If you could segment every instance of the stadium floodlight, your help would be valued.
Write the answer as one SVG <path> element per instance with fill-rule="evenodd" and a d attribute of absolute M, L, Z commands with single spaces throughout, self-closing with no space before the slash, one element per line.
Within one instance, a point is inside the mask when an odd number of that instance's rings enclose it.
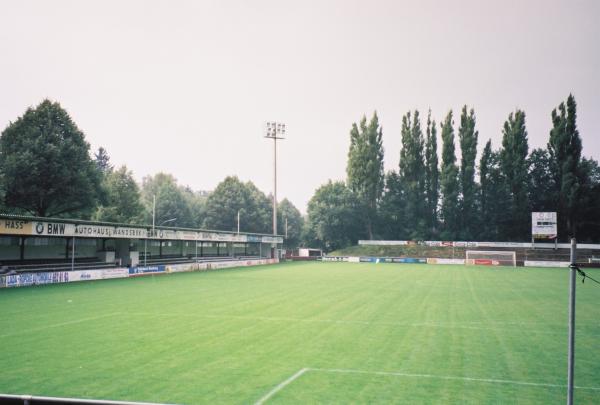
<path fill-rule="evenodd" d="M 274 178 L 273 201 L 273 235 L 276 236 L 277 234 L 277 140 L 279 139 L 283 140 L 286 132 L 286 126 L 284 123 L 274 122 L 267 122 L 266 127 L 265 138 L 273 139 L 274 143 Z M 275 246 L 276 249 L 276 243 Z"/>

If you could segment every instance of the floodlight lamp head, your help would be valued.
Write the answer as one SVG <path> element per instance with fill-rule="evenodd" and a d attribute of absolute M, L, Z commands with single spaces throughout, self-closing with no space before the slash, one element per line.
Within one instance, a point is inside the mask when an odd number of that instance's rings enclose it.
<path fill-rule="evenodd" d="M 271 138 L 278 138 L 276 137 L 281 136 L 285 135 L 285 124 L 277 122 L 271 121 L 273 122 L 266 122 L 266 137 Z"/>

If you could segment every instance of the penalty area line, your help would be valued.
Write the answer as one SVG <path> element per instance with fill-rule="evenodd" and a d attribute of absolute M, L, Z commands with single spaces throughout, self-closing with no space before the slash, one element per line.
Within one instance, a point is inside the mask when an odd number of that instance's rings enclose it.
<path fill-rule="evenodd" d="M 532 386 L 558 388 L 566 388 L 568 385 L 547 383 L 522 381 L 485 378 L 466 377 L 456 376 L 449 376 L 429 374 L 418 374 L 397 372 L 377 371 L 371 371 L 351 369 L 336 369 L 310 368 L 306 371 L 316 371 L 334 373 L 361 374 L 382 375 L 415 378 L 422 378 L 446 380 L 455 380 L 499 384 Z M 600 391 L 600 387 L 575 386 L 576 389 Z"/>
<path fill-rule="evenodd" d="M 83 318 L 65 322 L 53 324 L 48 325 L 30 329 L 24 329 L 13 332 L 6 334 L 0 335 L 0 338 L 4 338 L 28 333 L 41 331 L 49 329 L 72 325 L 87 322 L 101 319 L 116 316 L 121 314 L 121 312 L 114 312 L 116 313 L 111 313 L 97 316 L 93 317 Z"/>
<path fill-rule="evenodd" d="M 376 375 L 417 378 L 464 381 L 480 383 L 499 384 L 529 386 L 555 388 L 566 388 L 568 385 L 548 383 L 498 379 L 440 375 L 396 372 L 384 371 L 372 371 L 352 369 L 320 368 L 303 368 L 273 388 L 257 401 L 254 405 L 262 405 L 277 393 L 307 372 L 324 372 L 329 373 L 352 374 Z M 576 389 L 585 390 L 600 391 L 600 387 L 580 386 L 575 386 Z"/>
<path fill-rule="evenodd" d="M 302 368 L 294 374 L 287 379 L 276 386 L 272 389 L 255 403 L 255 405 L 262 405 L 274 395 L 286 386 L 301 376 L 306 372 L 310 370 L 309 368 Z"/>

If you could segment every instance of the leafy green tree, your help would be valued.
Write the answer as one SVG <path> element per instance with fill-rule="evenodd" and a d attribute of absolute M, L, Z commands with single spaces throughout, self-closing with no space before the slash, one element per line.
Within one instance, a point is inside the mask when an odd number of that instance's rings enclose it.
<path fill-rule="evenodd" d="M 50 216 L 73 215 L 88 216 L 94 208 L 100 193 L 101 177 L 90 155 L 90 146 L 85 140 L 83 132 L 79 130 L 69 115 L 58 103 L 45 100 L 35 108 L 29 108 L 25 113 L 3 131 L 0 140 L 0 171 L 5 193 L 5 202 L 8 207 L 19 209 L 31 214 L 43 217 Z"/>
<path fill-rule="evenodd" d="M 199 228 L 202 226 L 205 214 L 206 205 L 207 197 L 203 192 L 195 192 L 188 186 L 181 188 L 182 193 L 188 207 L 189 207 L 191 216 L 191 226 L 195 228 Z"/>
<path fill-rule="evenodd" d="M 310 229 L 307 233 L 312 235 L 313 240 L 321 248 L 328 252 L 358 243 L 358 239 L 363 236 L 363 222 L 364 218 L 355 194 L 342 182 L 329 182 L 318 188 L 308 204 L 308 225 Z"/>
<path fill-rule="evenodd" d="M 94 220 L 101 221 L 134 224 L 142 223 L 144 210 L 141 201 L 141 195 L 139 187 L 134 179 L 131 171 L 127 170 L 126 166 L 119 167 L 119 169 L 107 172 L 103 180 L 103 187 L 106 194 L 105 203 L 98 207 L 94 215 Z"/>
<path fill-rule="evenodd" d="M 356 195 L 365 219 L 366 229 L 369 239 L 373 239 L 373 222 L 376 216 L 377 206 L 382 194 L 384 182 L 383 161 L 384 154 L 382 142 L 382 130 L 375 112 L 368 126 L 365 116 L 358 126 L 354 123 L 350 132 L 350 146 L 348 154 L 347 172 L 348 186 Z"/>
<path fill-rule="evenodd" d="M 279 203 L 277 212 L 278 216 L 278 234 L 285 236 L 286 234 L 286 219 L 287 221 L 287 236 L 284 241 L 284 246 L 288 248 L 294 248 L 300 245 L 304 223 L 304 220 L 300 212 L 288 199 L 284 199 Z"/>
<path fill-rule="evenodd" d="M 491 139 L 486 144 L 481 157 L 479 166 L 480 182 L 481 226 L 475 235 L 478 239 L 494 241 L 504 240 L 507 212 L 509 206 L 508 201 L 508 194 L 506 191 L 506 182 L 500 166 L 500 154 L 492 150 Z"/>
<path fill-rule="evenodd" d="M 507 184 L 509 204 L 507 232 L 505 236 L 509 240 L 519 241 L 528 239 L 530 232 L 530 205 L 528 193 L 528 141 L 525 123 L 525 113 L 518 109 L 514 114 L 510 113 L 508 119 L 504 124 L 503 129 L 502 148 L 500 152 L 500 165 Z"/>
<path fill-rule="evenodd" d="M 177 181 L 172 175 L 164 173 L 159 173 L 153 176 L 148 176 L 143 179 L 142 186 L 142 199 L 146 214 L 145 219 L 148 224 L 152 224 L 153 202 L 153 196 L 156 200 L 155 219 L 155 225 L 160 227 L 161 223 L 167 226 L 194 227 L 193 218 L 182 189 L 178 186 Z"/>
<path fill-rule="evenodd" d="M 580 220 L 578 226 L 578 242 L 598 243 L 600 239 L 600 167 L 597 161 L 583 157 L 581 161 L 580 166 L 580 173 L 581 195 L 579 202 L 579 216 Z"/>
<path fill-rule="evenodd" d="M 407 228 L 411 230 L 410 239 L 424 240 L 426 224 L 426 205 L 423 203 L 426 199 L 425 188 L 425 166 L 423 154 L 423 149 L 424 143 L 422 131 L 420 125 L 419 112 L 415 111 L 413 120 L 410 112 L 403 116 L 402 123 L 402 148 L 400 153 L 399 170 L 399 174 L 405 194 L 405 212 L 404 216 Z"/>
<path fill-rule="evenodd" d="M 110 158 L 105 148 L 99 147 L 98 151 L 94 155 L 94 159 L 96 166 L 101 173 L 106 174 L 114 169 L 110 163 Z"/>
<path fill-rule="evenodd" d="M 460 180 L 460 186 L 462 197 L 460 205 L 461 227 L 460 235 L 465 239 L 472 240 L 474 236 L 475 231 L 478 227 L 477 220 L 477 205 L 476 201 L 477 189 L 475 181 L 475 163 L 477 151 L 478 133 L 475 129 L 475 116 L 473 108 L 467 114 L 467 108 L 465 104 L 462 110 L 458 132 L 461 151 Z"/>
<path fill-rule="evenodd" d="M 435 120 L 431 121 L 431 109 L 428 114 L 427 121 L 425 152 L 425 175 L 426 211 L 427 224 L 429 231 L 429 235 L 433 237 L 437 236 L 438 228 L 439 180 L 439 166 L 437 148 L 437 133 Z"/>
<path fill-rule="evenodd" d="M 379 209 L 379 221 L 378 228 L 379 232 L 378 236 L 383 239 L 392 240 L 400 240 L 409 238 L 410 232 L 407 228 L 407 222 L 405 218 L 406 208 L 406 199 L 402 181 L 397 172 L 391 171 L 385 175 L 385 186 Z"/>
<path fill-rule="evenodd" d="M 454 240 L 458 235 L 460 230 L 458 204 L 459 191 L 458 172 L 458 168 L 456 164 L 452 111 L 450 111 L 446 117 L 441 127 L 442 145 L 442 164 L 440 176 L 440 181 L 442 198 L 441 213 L 443 221 L 443 229 L 441 235 L 443 239 Z"/>
<path fill-rule="evenodd" d="M 580 196 L 580 168 L 582 144 L 576 124 L 576 103 L 573 96 L 569 95 L 566 104 L 562 103 L 552 111 L 552 119 L 553 127 L 551 131 L 548 147 L 552 161 L 552 168 L 558 195 L 558 208 L 559 234 L 560 232 L 560 222 L 563 222 L 566 230 L 566 236 L 576 236 L 578 200 Z"/>
<path fill-rule="evenodd" d="M 257 232 L 261 233 L 272 234 L 273 230 L 273 212 L 272 203 L 273 199 L 272 194 L 266 195 L 260 190 L 251 181 L 247 181 L 245 186 L 250 196 L 246 210 L 249 215 L 248 225 L 251 230 L 250 232 Z"/>
<path fill-rule="evenodd" d="M 543 212 L 557 211 L 557 203 L 555 179 L 554 179 L 551 166 L 551 158 L 548 150 L 539 148 L 532 151 L 528 158 L 527 162 L 529 167 L 528 178 L 529 182 L 528 189 L 530 202 L 532 211 Z"/>
<path fill-rule="evenodd" d="M 244 183 L 234 176 L 227 176 L 208 197 L 206 201 L 203 228 L 233 231 L 237 230 L 237 224 L 238 210 L 240 214 L 240 232 L 272 233 L 271 218 L 271 208 L 269 199 L 250 182 Z"/>

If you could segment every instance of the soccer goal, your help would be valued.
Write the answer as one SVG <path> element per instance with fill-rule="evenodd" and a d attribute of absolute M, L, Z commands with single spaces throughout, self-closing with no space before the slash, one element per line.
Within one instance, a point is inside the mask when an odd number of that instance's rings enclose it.
<path fill-rule="evenodd" d="M 491 251 L 469 250 L 466 253 L 466 259 L 465 263 L 468 265 L 483 265 L 506 266 L 511 266 L 516 267 L 516 251 Z"/>

